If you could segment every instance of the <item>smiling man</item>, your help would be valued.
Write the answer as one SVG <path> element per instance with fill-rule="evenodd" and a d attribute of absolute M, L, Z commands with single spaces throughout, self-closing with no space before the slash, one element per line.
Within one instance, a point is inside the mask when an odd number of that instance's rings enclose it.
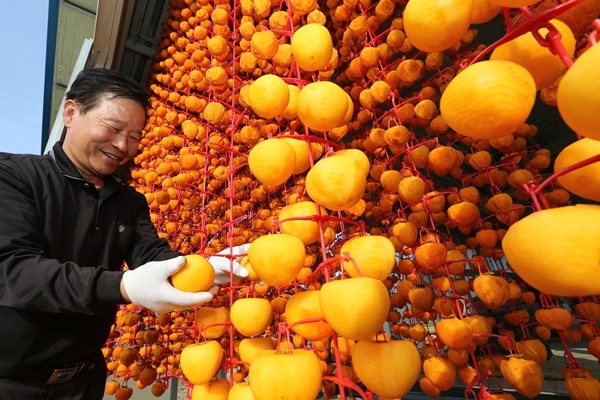
<path fill-rule="evenodd" d="M 84 179 L 100 188 L 104 185 L 104 178 L 112 174 L 122 165 L 130 160 L 137 152 L 145 122 L 145 110 L 142 98 L 136 99 L 127 94 L 104 94 L 100 93 L 96 96 L 90 96 L 72 89 L 67 96 L 64 106 L 63 119 L 67 132 L 62 148 Z"/>
<path fill-rule="evenodd" d="M 106 377 L 105 363 L 100 350 L 107 338 L 118 304 L 131 302 L 159 313 L 192 307 L 212 300 L 216 287 L 207 292 L 189 293 L 176 290 L 168 277 L 185 265 L 185 257 L 171 249 L 167 241 L 159 238 L 150 218 L 147 200 L 115 172 L 134 158 L 145 126 L 148 95 L 144 87 L 114 71 L 103 69 L 86 69 L 79 74 L 66 95 L 63 118 L 66 129 L 64 141 L 56 143 L 49 153 L 41 156 L 0 153 L 0 400 L 89 400 L 102 399 Z M 247 271 L 234 260 L 210 257 L 219 283 L 229 281 L 231 267 L 234 275 L 247 276 Z M 130 270 L 121 270 L 125 261 Z"/>

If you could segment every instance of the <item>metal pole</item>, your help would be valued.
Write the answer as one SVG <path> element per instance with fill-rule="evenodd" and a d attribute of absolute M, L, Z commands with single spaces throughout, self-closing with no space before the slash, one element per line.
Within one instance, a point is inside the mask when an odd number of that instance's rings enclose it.
<path fill-rule="evenodd" d="M 170 390 L 170 400 L 178 400 L 178 379 L 173 378 L 171 379 Z"/>

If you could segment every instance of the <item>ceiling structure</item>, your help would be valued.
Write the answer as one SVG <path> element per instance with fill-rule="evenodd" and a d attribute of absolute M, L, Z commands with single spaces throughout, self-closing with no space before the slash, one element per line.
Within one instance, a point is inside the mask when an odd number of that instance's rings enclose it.
<path fill-rule="evenodd" d="M 116 69 L 142 83 L 146 83 L 147 76 L 152 64 L 163 23 L 166 19 L 168 4 L 168 0 L 144 0 L 132 1 L 114 0 L 106 1 L 102 0 L 99 4 L 94 40 L 94 65 L 102 64 L 108 68 Z M 111 2 L 123 8 L 111 7 Z"/>

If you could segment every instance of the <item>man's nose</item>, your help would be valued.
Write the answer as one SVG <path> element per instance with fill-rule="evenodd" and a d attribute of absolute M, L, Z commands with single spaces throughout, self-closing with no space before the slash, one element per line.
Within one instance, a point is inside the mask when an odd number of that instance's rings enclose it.
<path fill-rule="evenodd" d="M 124 154 L 128 154 L 129 152 L 129 143 L 128 134 L 125 132 L 119 132 L 119 133 L 116 137 L 113 143 L 118 148 L 120 152 Z"/>

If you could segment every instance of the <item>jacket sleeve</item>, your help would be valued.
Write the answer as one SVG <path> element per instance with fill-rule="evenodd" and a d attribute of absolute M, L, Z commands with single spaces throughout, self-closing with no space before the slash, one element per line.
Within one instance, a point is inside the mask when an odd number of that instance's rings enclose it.
<path fill-rule="evenodd" d="M 47 255 L 45 249 L 44 227 L 49 222 L 41 213 L 38 202 L 43 202 L 44 194 L 32 189 L 31 171 L 12 156 L 0 153 L 0 307 L 7 307 L 19 310 L 36 311 L 50 313 L 76 313 L 92 315 L 105 313 L 116 305 L 123 302 L 119 288 L 123 272 L 101 266 L 87 266 L 83 267 L 72 261 L 60 261 Z M 160 241 L 149 219 L 147 203 L 144 207 L 137 207 L 138 218 L 134 248 L 131 252 L 131 260 L 138 265 L 153 259 L 167 259 L 178 254 L 170 249 L 166 241 Z"/>
<path fill-rule="evenodd" d="M 99 314 L 105 312 L 116 305 L 122 296 L 113 294 L 110 304 L 98 301 L 96 286 L 100 285 L 106 287 L 118 285 L 122 275 L 122 271 L 109 271 L 101 267 L 81 268 L 73 262 L 61 262 L 46 256 L 44 250 L 43 225 L 45 221 L 39 214 L 34 193 L 23 169 L 16 163 L 6 159 L 7 154 L 0 154 L 0 306 L 16 309 L 54 313 L 70 313 Z"/>
<path fill-rule="evenodd" d="M 135 210 L 134 224 L 135 228 L 134 238 L 126 257 L 125 263 L 127 268 L 134 269 L 148 262 L 165 260 L 177 257 L 180 253 L 171 249 L 169 244 L 166 240 L 159 237 L 155 226 L 151 223 L 149 208 L 145 197 L 132 188 L 128 188 L 128 197 L 132 195 L 133 199 L 129 202 L 131 209 Z M 115 292 L 120 285 L 121 276 L 120 274 L 116 286 L 112 279 L 114 275 L 109 273 L 102 274 L 96 286 L 97 295 L 100 301 L 109 303 L 113 302 L 122 303 L 123 301 L 119 291 Z"/>
<path fill-rule="evenodd" d="M 150 261 L 159 261 L 177 257 L 180 253 L 171 249 L 169 243 L 164 239 L 159 237 L 156 228 L 150 218 L 150 211 L 145 197 L 130 187 L 134 194 L 137 213 L 135 219 L 135 234 L 133 244 L 126 260 L 128 267 L 134 269 Z"/>

